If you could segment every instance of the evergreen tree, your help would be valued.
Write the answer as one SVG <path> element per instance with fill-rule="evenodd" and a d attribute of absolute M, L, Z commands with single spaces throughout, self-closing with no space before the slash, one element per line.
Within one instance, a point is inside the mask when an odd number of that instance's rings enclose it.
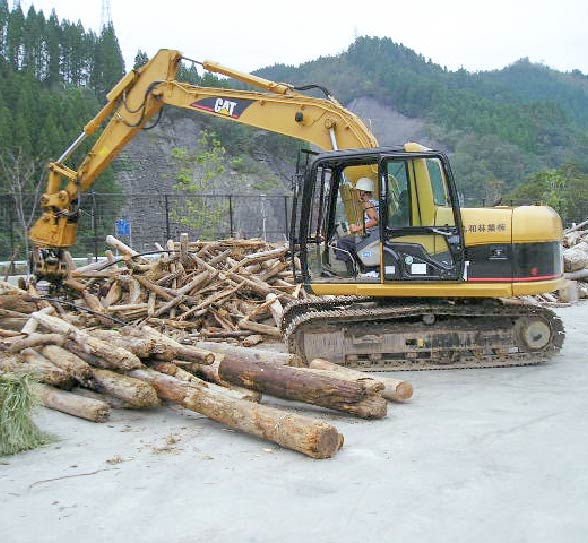
<path fill-rule="evenodd" d="M 8 19 L 8 24 L 6 40 L 6 56 L 8 61 L 14 70 L 20 69 L 22 60 L 24 35 L 24 26 L 25 18 L 19 4 L 10 13 Z"/>
<path fill-rule="evenodd" d="M 11 128 L 12 124 L 11 114 L 9 109 L 6 105 L 2 94 L 0 91 L 0 142 L 2 142 L 0 145 L 0 155 L 8 150 L 8 146 L 12 140 L 12 132 Z"/>
<path fill-rule="evenodd" d="M 53 10 L 46 25 L 45 37 L 47 58 L 46 63 L 46 81 L 49 87 L 55 88 L 62 83 L 61 72 L 61 30 L 58 18 L 54 10 Z"/>
<path fill-rule="evenodd" d="M 104 27 L 96 45 L 94 57 L 94 64 L 90 82 L 96 93 L 100 101 L 104 101 L 106 95 L 111 89 L 121 78 L 124 74 L 124 63 L 118 40 L 115 34 L 112 23 Z"/>
<path fill-rule="evenodd" d="M 37 78 L 36 72 L 38 65 L 38 59 L 41 54 L 43 29 L 39 27 L 40 21 L 34 7 L 30 6 L 24 24 L 24 33 L 23 37 L 24 53 L 23 68 Z"/>
<path fill-rule="evenodd" d="M 134 60 L 133 69 L 137 69 L 142 67 L 143 66 L 147 63 L 149 59 L 147 54 L 141 50 L 139 50 L 136 55 Z"/>
<path fill-rule="evenodd" d="M 9 17 L 9 9 L 7 0 L 0 0 L 0 57 L 6 57 L 6 39 Z"/>

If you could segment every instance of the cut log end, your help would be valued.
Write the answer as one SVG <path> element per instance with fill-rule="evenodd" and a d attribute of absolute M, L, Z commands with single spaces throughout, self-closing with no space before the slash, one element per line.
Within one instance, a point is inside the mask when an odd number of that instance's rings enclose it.
<path fill-rule="evenodd" d="M 309 437 L 311 443 L 308 448 L 308 455 L 314 458 L 319 459 L 333 458 L 337 452 L 344 445 L 344 438 L 343 434 L 339 433 L 336 428 L 330 425 L 322 423 L 317 423 L 316 428 L 311 433 Z"/>
<path fill-rule="evenodd" d="M 407 400 L 412 398 L 414 390 L 412 384 L 405 381 L 401 381 L 396 388 L 396 400 Z"/>

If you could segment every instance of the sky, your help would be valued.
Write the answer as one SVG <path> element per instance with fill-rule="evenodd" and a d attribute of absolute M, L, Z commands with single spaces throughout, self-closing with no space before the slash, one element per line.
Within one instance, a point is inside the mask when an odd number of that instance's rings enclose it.
<path fill-rule="evenodd" d="M 157 3 L 152 0 L 110 0 L 111 15 L 128 70 L 139 48 L 151 56 L 160 48 L 180 50 L 186 57 L 198 60 L 215 60 L 234 69 L 250 71 L 277 63 L 295 65 L 324 56 L 337 55 L 345 50 L 358 35 L 385 36 L 414 50 L 434 62 L 453 70 L 463 67 L 470 71 L 500 69 L 524 57 L 562 71 L 577 69 L 588 75 L 588 2 L 584 0 L 484 0 L 419 0 L 415 2 L 391 0 L 334 1 L 302 0 L 287 2 L 272 0 L 169 0 Z M 80 20 L 85 27 L 98 31 L 101 23 L 102 0 L 20 0 L 24 13 L 31 4 L 48 16 L 54 7 L 59 19 Z"/>

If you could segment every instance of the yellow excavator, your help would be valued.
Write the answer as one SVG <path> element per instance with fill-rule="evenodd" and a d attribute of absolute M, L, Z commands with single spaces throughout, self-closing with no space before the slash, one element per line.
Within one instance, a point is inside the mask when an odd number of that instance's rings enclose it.
<path fill-rule="evenodd" d="M 85 127 L 82 133 L 57 161 L 50 164 L 47 189 L 41 200 L 43 212 L 29 233 L 35 245 L 34 266 L 38 277 L 57 278 L 67 273 L 62 252 L 75 243 L 79 217 L 79 194 L 88 190 L 121 149 L 168 105 L 194 111 L 290 136 L 313 144 L 325 152 L 303 152 L 296 168 L 290 239 L 291 258 L 296 280 L 311 294 L 332 296 L 309 297 L 286 308 L 282 325 L 287 348 L 306 359 L 324 357 L 346 366 L 374 370 L 468 368 L 533 364 L 548 358 L 560 349 L 565 334 L 560 319 L 550 310 L 511 299 L 517 296 L 550 292 L 558 288 L 562 277 L 561 220 L 552 208 L 541 206 L 462 208 L 447 155 L 411 142 L 401 147 L 379 147 L 378 141 L 360 119 L 337 102 L 325 88 L 314 85 L 296 87 L 233 70 L 207 60 L 202 68 L 248 83 L 262 91 L 210 88 L 182 83 L 176 79 L 183 57 L 179 51 L 161 50 L 143 67 L 130 72 L 109 92 L 105 106 Z M 82 141 L 102 129 L 101 135 L 76 170 L 64 163 Z M 316 86 L 327 96 L 319 98 L 301 92 Z"/>

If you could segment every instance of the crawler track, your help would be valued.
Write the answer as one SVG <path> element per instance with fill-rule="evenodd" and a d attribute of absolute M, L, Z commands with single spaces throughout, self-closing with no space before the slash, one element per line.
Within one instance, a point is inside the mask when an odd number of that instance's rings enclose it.
<path fill-rule="evenodd" d="M 292 304 L 286 308 L 282 328 L 289 352 L 298 354 L 305 360 L 322 357 L 345 366 L 373 371 L 484 368 L 528 365 L 543 362 L 559 351 L 565 336 L 561 320 L 551 310 L 524 303 L 495 300 L 428 300 L 384 299 L 364 297 L 341 297 L 336 299 L 304 301 Z"/>

